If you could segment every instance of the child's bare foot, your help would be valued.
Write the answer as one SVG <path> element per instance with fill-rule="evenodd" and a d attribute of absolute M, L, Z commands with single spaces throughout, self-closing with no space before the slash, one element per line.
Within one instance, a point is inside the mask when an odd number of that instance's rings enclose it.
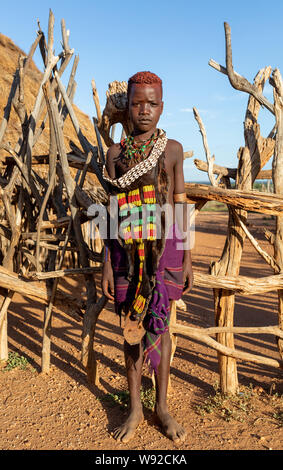
<path fill-rule="evenodd" d="M 138 426 L 143 420 L 144 416 L 143 415 L 142 409 L 140 410 L 133 410 L 130 414 L 125 423 L 120 426 L 114 430 L 113 437 L 118 441 L 122 441 L 120 442 L 126 443 L 132 438 Z"/>
<path fill-rule="evenodd" d="M 161 410 L 157 404 L 155 411 L 155 416 L 159 425 L 160 425 L 164 432 L 166 436 L 172 440 L 177 443 L 182 442 L 186 439 L 187 433 L 185 429 L 169 414 L 167 410 Z"/>

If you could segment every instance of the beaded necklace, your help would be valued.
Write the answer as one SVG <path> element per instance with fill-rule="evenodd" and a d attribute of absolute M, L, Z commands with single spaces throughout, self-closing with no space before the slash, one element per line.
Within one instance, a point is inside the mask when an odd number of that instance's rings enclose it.
<path fill-rule="evenodd" d="M 147 149 L 153 146 L 158 137 L 158 131 L 157 129 L 147 141 L 136 142 L 133 135 L 130 135 L 121 141 L 121 145 L 123 149 L 124 159 L 132 161 L 136 163 L 140 161 L 145 157 L 145 153 Z"/>
<path fill-rule="evenodd" d="M 166 147 L 167 143 L 167 137 L 165 131 L 158 129 L 158 136 L 155 142 L 152 150 L 148 156 L 140 162 L 130 169 L 121 177 L 112 179 L 107 175 L 106 167 L 107 166 L 103 165 L 103 176 L 104 180 L 108 182 L 112 185 L 121 189 L 125 189 L 133 183 L 144 174 L 148 173 L 151 169 L 155 167 L 157 163 L 159 158 Z"/>

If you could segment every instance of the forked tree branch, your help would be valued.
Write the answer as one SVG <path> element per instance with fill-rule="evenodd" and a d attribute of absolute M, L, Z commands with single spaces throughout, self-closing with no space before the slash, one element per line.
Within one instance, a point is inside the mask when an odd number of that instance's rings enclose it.
<path fill-rule="evenodd" d="M 258 91 L 257 87 L 253 85 L 244 77 L 234 71 L 232 60 L 231 32 L 230 25 L 226 21 L 224 24 L 225 31 L 226 53 L 226 68 L 222 66 L 216 62 L 211 59 L 208 64 L 222 73 L 227 74 L 232 87 L 238 90 L 251 94 L 259 103 L 267 108 L 270 112 L 274 114 L 274 107 L 272 103 Z"/>

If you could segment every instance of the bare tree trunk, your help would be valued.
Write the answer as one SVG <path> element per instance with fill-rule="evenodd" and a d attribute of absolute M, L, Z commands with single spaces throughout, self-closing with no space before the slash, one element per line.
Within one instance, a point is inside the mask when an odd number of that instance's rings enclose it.
<path fill-rule="evenodd" d="M 283 85 L 281 75 L 277 68 L 273 73 L 273 78 L 275 87 L 274 90 L 274 105 L 277 128 L 275 148 L 273 163 L 272 168 L 273 176 L 274 192 L 278 195 L 283 195 Z M 276 261 L 280 268 L 281 273 L 283 270 L 283 216 L 278 215 L 276 218 L 276 230 L 274 242 L 274 256 Z M 278 317 L 279 327 L 283 330 L 283 290 L 278 290 Z M 282 358 L 283 356 L 283 340 L 278 338 L 278 348 Z"/>

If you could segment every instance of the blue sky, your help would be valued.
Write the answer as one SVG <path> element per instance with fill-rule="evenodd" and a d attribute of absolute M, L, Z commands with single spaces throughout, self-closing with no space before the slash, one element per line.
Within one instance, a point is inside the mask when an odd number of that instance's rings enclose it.
<path fill-rule="evenodd" d="M 207 65 L 210 57 L 225 66 L 225 48 L 224 21 L 228 22 L 231 28 L 234 69 L 251 81 L 259 69 L 268 65 L 283 71 L 283 0 L 274 0 L 271 5 L 261 0 L 239 1 L 143 0 L 110 0 L 106 2 L 94 0 L 67 1 L 61 0 L 45 2 L 31 0 L 21 1 L 15 0 L 11 3 L 6 2 L 1 5 L 1 33 L 7 35 L 27 53 L 36 35 L 38 18 L 47 36 L 49 9 L 53 11 L 55 18 L 55 54 L 61 51 L 61 19 L 65 18 L 66 26 L 70 31 L 70 45 L 80 57 L 76 78 L 77 84 L 75 103 L 92 118 L 96 114 L 92 97 L 91 80 L 95 79 L 102 107 L 105 102 L 105 95 L 109 82 L 126 80 L 137 71 L 150 70 L 162 77 L 164 89 L 164 111 L 159 126 L 167 131 L 168 136 L 181 142 L 185 151 L 193 149 L 195 158 L 206 160 L 201 137 L 192 112 L 193 106 L 198 109 L 206 129 L 209 146 L 217 164 L 236 168 L 238 148 L 244 144 L 243 133 L 243 124 L 248 96 L 232 88 L 227 78 Z M 184 164 L 186 181 L 206 180 L 205 174 L 195 169 L 192 159 L 187 159 Z M 267 110 L 261 109 L 259 119 L 263 135 L 267 135 L 274 124 L 274 118 Z M 271 87 L 267 86 L 264 94 L 273 101 Z M 42 71 L 42 62 L 38 53 L 34 59 Z M 67 70 L 64 79 L 69 79 Z"/>

